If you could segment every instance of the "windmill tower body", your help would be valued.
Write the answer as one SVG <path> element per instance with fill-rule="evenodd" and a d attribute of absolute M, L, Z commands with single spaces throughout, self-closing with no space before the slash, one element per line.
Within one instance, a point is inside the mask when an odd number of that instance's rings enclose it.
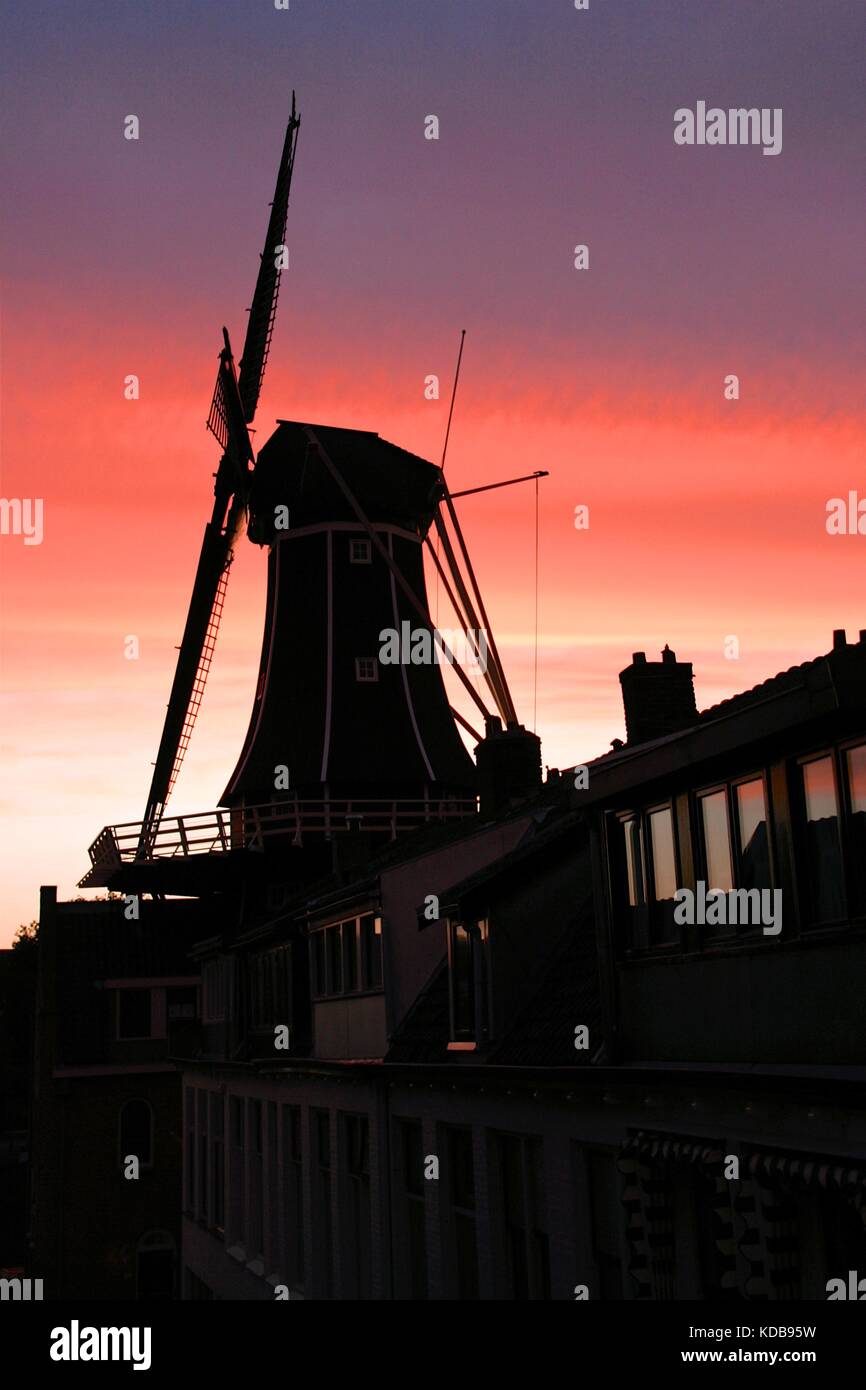
<path fill-rule="evenodd" d="M 307 427 L 283 421 L 258 455 L 250 503 L 249 536 L 270 546 L 265 627 L 254 706 L 242 752 L 221 801 L 227 806 L 259 805 L 273 798 L 287 768 L 291 793 L 302 798 L 440 798 L 474 796 L 475 768 L 456 730 L 439 664 L 387 664 L 379 659 L 383 633 L 409 622 L 415 631 L 424 622 L 309 440 Z M 373 532 L 429 617 L 421 547 L 432 519 L 441 474 L 436 467 L 368 432 L 313 426 Z M 275 518 L 288 514 L 289 528 L 275 526 Z"/>

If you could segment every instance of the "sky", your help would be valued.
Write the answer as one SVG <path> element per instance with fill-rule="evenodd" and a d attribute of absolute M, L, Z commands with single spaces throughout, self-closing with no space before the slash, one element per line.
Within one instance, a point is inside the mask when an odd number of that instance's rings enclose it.
<path fill-rule="evenodd" d="M 521 719 L 541 735 L 543 763 L 567 767 L 603 752 L 624 732 L 618 673 L 639 649 L 656 658 L 666 642 L 694 666 L 699 708 L 830 649 L 833 629 L 866 627 L 866 536 L 827 534 L 827 501 L 866 491 L 864 456 L 864 50 L 866 10 L 860 0 L 591 0 L 587 11 L 562 0 L 295 0 L 283 11 L 269 0 L 6 0 L 2 8 L 2 321 L 0 341 L 0 494 L 43 501 L 43 543 L 1 535 L 0 946 L 37 914 L 40 883 L 73 897 L 100 827 L 142 817 L 219 452 L 205 425 L 224 322 L 241 344 L 293 87 L 302 116 L 287 234 L 290 255 L 256 427 L 260 445 L 279 416 L 372 430 L 425 458 L 440 459 L 459 335 L 468 334 L 446 470 L 452 491 L 546 469 L 539 491 L 538 668 L 535 685 L 535 502 L 532 484 L 466 498 L 459 511 Z M 236 760 L 254 696 L 264 603 L 265 553 L 245 541 L 237 554 L 210 684 L 171 807 L 175 813 L 212 808 Z M 782 109 L 783 147 L 675 145 L 674 112 L 697 105 Z M 139 376 L 139 400 L 123 398 L 127 375 Z M 440 399 L 424 399 L 428 375 L 440 377 Z M 139 117 L 139 140 L 123 138 L 128 114 Z M 589 247 L 589 268 L 575 269 L 575 246 Z M 439 118 L 439 140 L 424 139 L 428 115 Z M 588 507 L 589 528 L 575 529 L 577 506 Z M 725 379 L 734 374 L 740 398 L 725 399 Z"/>

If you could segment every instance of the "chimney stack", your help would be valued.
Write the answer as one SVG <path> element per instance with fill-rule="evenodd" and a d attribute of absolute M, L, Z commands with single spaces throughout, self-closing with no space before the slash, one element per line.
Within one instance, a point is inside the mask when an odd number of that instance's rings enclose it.
<path fill-rule="evenodd" d="M 675 653 L 666 645 L 661 654 L 661 662 L 647 662 L 645 652 L 634 653 L 631 665 L 620 673 L 628 744 L 633 745 L 677 732 L 697 722 L 697 710 L 694 693 L 692 663 L 677 662 Z"/>
<path fill-rule="evenodd" d="M 495 716 L 489 716 L 486 721 L 485 737 L 476 747 L 475 753 L 477 765 L 481 815 L 485 818 L 504 812 L 513 803 L 530 797 L 541 788 L 541 744 L 539 738 L 519 724 L 511 723 L 503 730 L 501 720 Z"/>

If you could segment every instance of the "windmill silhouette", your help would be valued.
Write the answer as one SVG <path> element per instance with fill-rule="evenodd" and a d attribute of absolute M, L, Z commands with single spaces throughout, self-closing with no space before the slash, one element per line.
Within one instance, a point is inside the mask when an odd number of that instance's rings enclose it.
<path fill-rule="evenodd" d="M 250 437 L 272 338 L 282 269 L 287 262 L 286 222 L 300 120 L 293 96 L 239 371 L 225 327 L 208 425 L 222 452 L 144 816 L 140 823 L 105 828 L 90 848 L 91 868 L 80 886 L 147 886 L 148 865 L 272 847 L 277 842 L 302 847 L 309 836 L 324 842 L 351 830 L 389 837 L 424 822 L 477 815 L 478 771 L 457 730 L 460 723 L 479 743 L 479 768 L 495 761 L 532 770 L 539 762 L 538 739 L 520 726 L 443 468 L 445 451 L 438 466 L 380 438 L 375 432 L 284 420 L 255 456 Z M 234 550 L 245 531 L 252 542 L 269 548 L 267 605 L 259 673 L 249 726 L 237 765 L 220 800 L 222 810 L 166 819 L 164 813 L 190 741 L 214 654 Z M 434 641 L 438 660 L 385 664 L 378 659 L 384 630 L 434 635 L 424 578 L 425 546 L 468 641 L 470 656 L 459 659 L 444 641 Z M 482 735 L 450 703 L 440 668 L 444 656 L 484 720 Z M 479 674 L 485 681 L 496 715 L 479 692 Z M 484 662 L 476 664 L 481 633 Z"/>

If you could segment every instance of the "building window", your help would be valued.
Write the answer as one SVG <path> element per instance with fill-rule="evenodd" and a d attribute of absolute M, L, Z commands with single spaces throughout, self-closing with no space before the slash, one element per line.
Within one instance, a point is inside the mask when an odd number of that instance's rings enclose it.
<path fill-rule="evenodd" d="M 358 932 L 358 919 L 352 919 L 341 924 L 342 950 L 343 984 L 345 993 L 354 993 L 358 987 L 358 955 L 359 951 Z"/>
<path fill-rule="evenodd" d="M 121 1108 L 119 1129 L 120 1165 L 122 1169 L 128 1156 L 134 1156 L 138 1159 L 140 1168 L 151 1167 L 153 1160 L 153 1118 L 150 1104 L 144 1099 L 127 1100 Z"/>
<path fill-rule="evenodd" d="M 232 1244 L 244 1246 L 246 1237 L 245 1226 L 245 1168 L 244 1103 L 243 1098 L 236 1096 L 229 1096 L 229 1135 L 230 1143 L 228 1237 Z"/>
<path fill-rule="evenodd" d="M 263 1165 L 264 1139 L 263 1128 L 264 1122 L 262 1101 L 250 1098 L 247 1102 L 248 1139 L 247 1151 L 248 1159 L 248 1239 L 247 1254 L 254 1259 L 261 1259 L 263 1255 Z"/>
<path fill-rule="evenodd" d="M 721 891 L 727 893 L 733 889 L 733 875 L 730 831 L 728 817 L 727 790 L 723 789 L 698 795 L 705 878 L 708 891 Z"/>
<path fill-rule="evenodd" d="M 286 1024 L 290 1023 L 291 973 L 291 946 L 282 946 L 251 958 L 249 965 L 250 999 L 250 1014 L 253 1026 L 271 1031 L 276 1024 Z"/>
<path fill-rule="evenodd" d="M 760 890 L 772 887 L 767 799 L 763 776 L 752 776 L 719 789 L 698 793 L 700 843 L 698 856 L 699 868 L 709 891 Z M 708 934 L 735 934 L 738 927 L 722 923 L 704 928 Z"/>
<path fill-rule="evenodd" d="M 648 817 L 652 867 L 653 896 L 656 903 L 661 904 L 673 899 L 677 886 L 677 873 L 672 810 L 669 806 L 650 812 Z"/>
<path fill-rule="evenodd" d="M 474 923 L 448 922 L 450 1000 L 451 1004 L 451 1036 L 453 1041 L 480 1044 L 489 1036 L 488 981 L 488 923 L 483 919 Z"/>
<path fill-rule="evenodd" d="M 398 1218 L 402 1226 L 403 1239 L 397 1244 L 403 1260 L 400 1272 L 402 1287 L 401 1296 L 411 1300 L 426 1300 L 428 1295 L 424 1162 L 422 1124 L 415 1120 L 397 1120 L 396 1125 L 396 1173 L 399 1196 Z"/>
<path fill-rule="evenodd" d="M 765 786 L 763 776 L 736 783 L 734 790 L 734 802 L 736 823 L 737 871 L 738 887 L 748 890 L 770 888 L 772 883 L 770 859 L 769 824 Z"/>
<path fill-rule="evenodd" d="M 633 909 L 644 909 L 646 905 L 646 891 L 643 858 L 639 820 L 635 817 L 628 817 L 623 822 L 624 845 L 627 876 L 628 904 Z"/>
<path fill-rule="evenodd" d="M 197 1093 L 197 1150 L 198 1190 L 196 1206 L 196 1213 L 199 1220 L 207 1225 L 209 1216 L 208 1110 L 209 1092 L 200 1088 Z"/>
<path fill-rule="evenodd" d="M 520 1301 L 550 1300 L 550 1277 L 549 1244 L 544 1197 L 543 1164 L 543 1145 L 539 1138 L 522 1135 L 498 1135 L 495 1141 L 505 1253 L 506 1298 Z"/>
<path fill-rule="evenodd" d="M 217 1233 L 222 1234 L 224 1230 L 225 1212 L 225 1155 L 224 1132 L 224 1100 L 222 1095 L 217 1092 L 210 1092 L 210 1130 L 211 1166 L 213 1190 L 210 1223 Z"/>
<path fill-rule="evenodd" d="M 185 1119 L 185 1143 L 184 1147 L 185 1173 L 184 1209 L 187 1214 L 193 1217 L 195 1212 L 195 1091 L 193 1087 L 186 1087 L 184 1103 Z"/>
<path fill-rule="evenodd" d="M 374 914 L 367 914 L 362 917 L 350 919 L 312 931 L 312 985 L 314 997 L 319 999 L 382 990 L 382 919 Z"/>
<path fill-rule="evenodd" d="M 349 555 L 350 563 L 355 564 L 370 564 L 372 557 L 372 548 L 370 539 L 358 539 L 352 538 L 349 542 Z"/>
<path fill-rule="evenodd" d="M 845 914 L 838 796 L 833 755 L 827 755 L 804 763 L 801 767 L 806 827 L 806 846 L 810 916 L 812 923 L 821 924 L 842 919 Z"/>
<path fill-rule="evenodd" d="M 621 1242 L 621 1224 L 623 1210 L 619 1195 L 619 1181 L 613 1153 L 599 1150 L 585 1150 L 591 1230 L 592 1251 L 598 1283 L 596 1291 L 589 1282 L 589 1293 L 605 1301 L 623 1301 L 623 1266 Z"/>
<path fill-rule="evenodd" d="M 330 1130 L 330 1113 L 325 1110 L 311 1110 L 314 1158 L 313 1186 L 315 1255 L 319 1288 L 325 1297 L 332 1298 L 334 1290 L 333 1265 L 332 1186 Z"/>
<path fill-rule="evenodd" d="M 225 984 L 225 961 L 222 958 L 204 963 L 202 974 L 203 986 L 203 1021 L 207 1023 L 224 1021 L 225 1015 L 226 993 Z"/>
<path fill-rule="evenodd" d="M 355 676 L 356 682 L 364 683 L 377 682 L 379 677 L 379 671 L 378 658 L 372 657 L 357 657 L 355 660 Z"/>
<path fill-rule="evenodd" d="M 152 1010 L 151 991 L 146 988 L 125 988 L 117 991 L 117 1036 L 119 1040 L 137 1040 L 150 1039 L 152 1035 Z"/>
<path fill-rule="evenodd" d="M 672 807 L 667 805 L 639 814 L 632 813 L 619 817 L 613 856 L 613 869 L 619 913 L 624 922 L 626 943 L 630 949 L 645 949 L 650 946 L 671 944 L 679 939 L 679 930 L 674 919 L 674 899 L 679 877 Z"/>
<path fill-rule="evenodd" d="M 452 1272 L 453 1296 L 461 1300 L 478 1300 L 479 1290 L 473 1143 L 472 1131 L 468 1128 L 445 1126 L 447 1168 L 446 1177 L 447 1209 L 447 1238 L 449 1247 L 447 1264 Z"/>
<path fill-rule="evenodd" d="M 346 1226 L 342 1242 L 344 1249 L 342 1298 L 367 1300 L 371 1294 L 371 1257 L 369 1123 L 366 1116 L 344 1115 L 342 1119 L 345 1154 Z"/>
<path fill-rule="evenodd" d="M 382 919 L 371 914 L 363 917 L 360 922 L 363 989 L 368 990 L 377 990 L 382 988 Z"/>
<path fill-rule="evenodd" d="M 302 1289 L 304 1285 L 304 1221 L 301 1111 L 299 1106 L 283 1105 L 282 1110 L 282 1165 L 284 1209 L 282 1219 L 284 1246 L 283 1265 L 287 1281 L 293 1288 Z"/>
<path fill-rule="evenodd" d="M 854 872 L 853 888 L 855 909 L 861 916 L 866 916 L 866 743 L 845 750 L 845 758 L 848 792 L 851 860 Z"/>

